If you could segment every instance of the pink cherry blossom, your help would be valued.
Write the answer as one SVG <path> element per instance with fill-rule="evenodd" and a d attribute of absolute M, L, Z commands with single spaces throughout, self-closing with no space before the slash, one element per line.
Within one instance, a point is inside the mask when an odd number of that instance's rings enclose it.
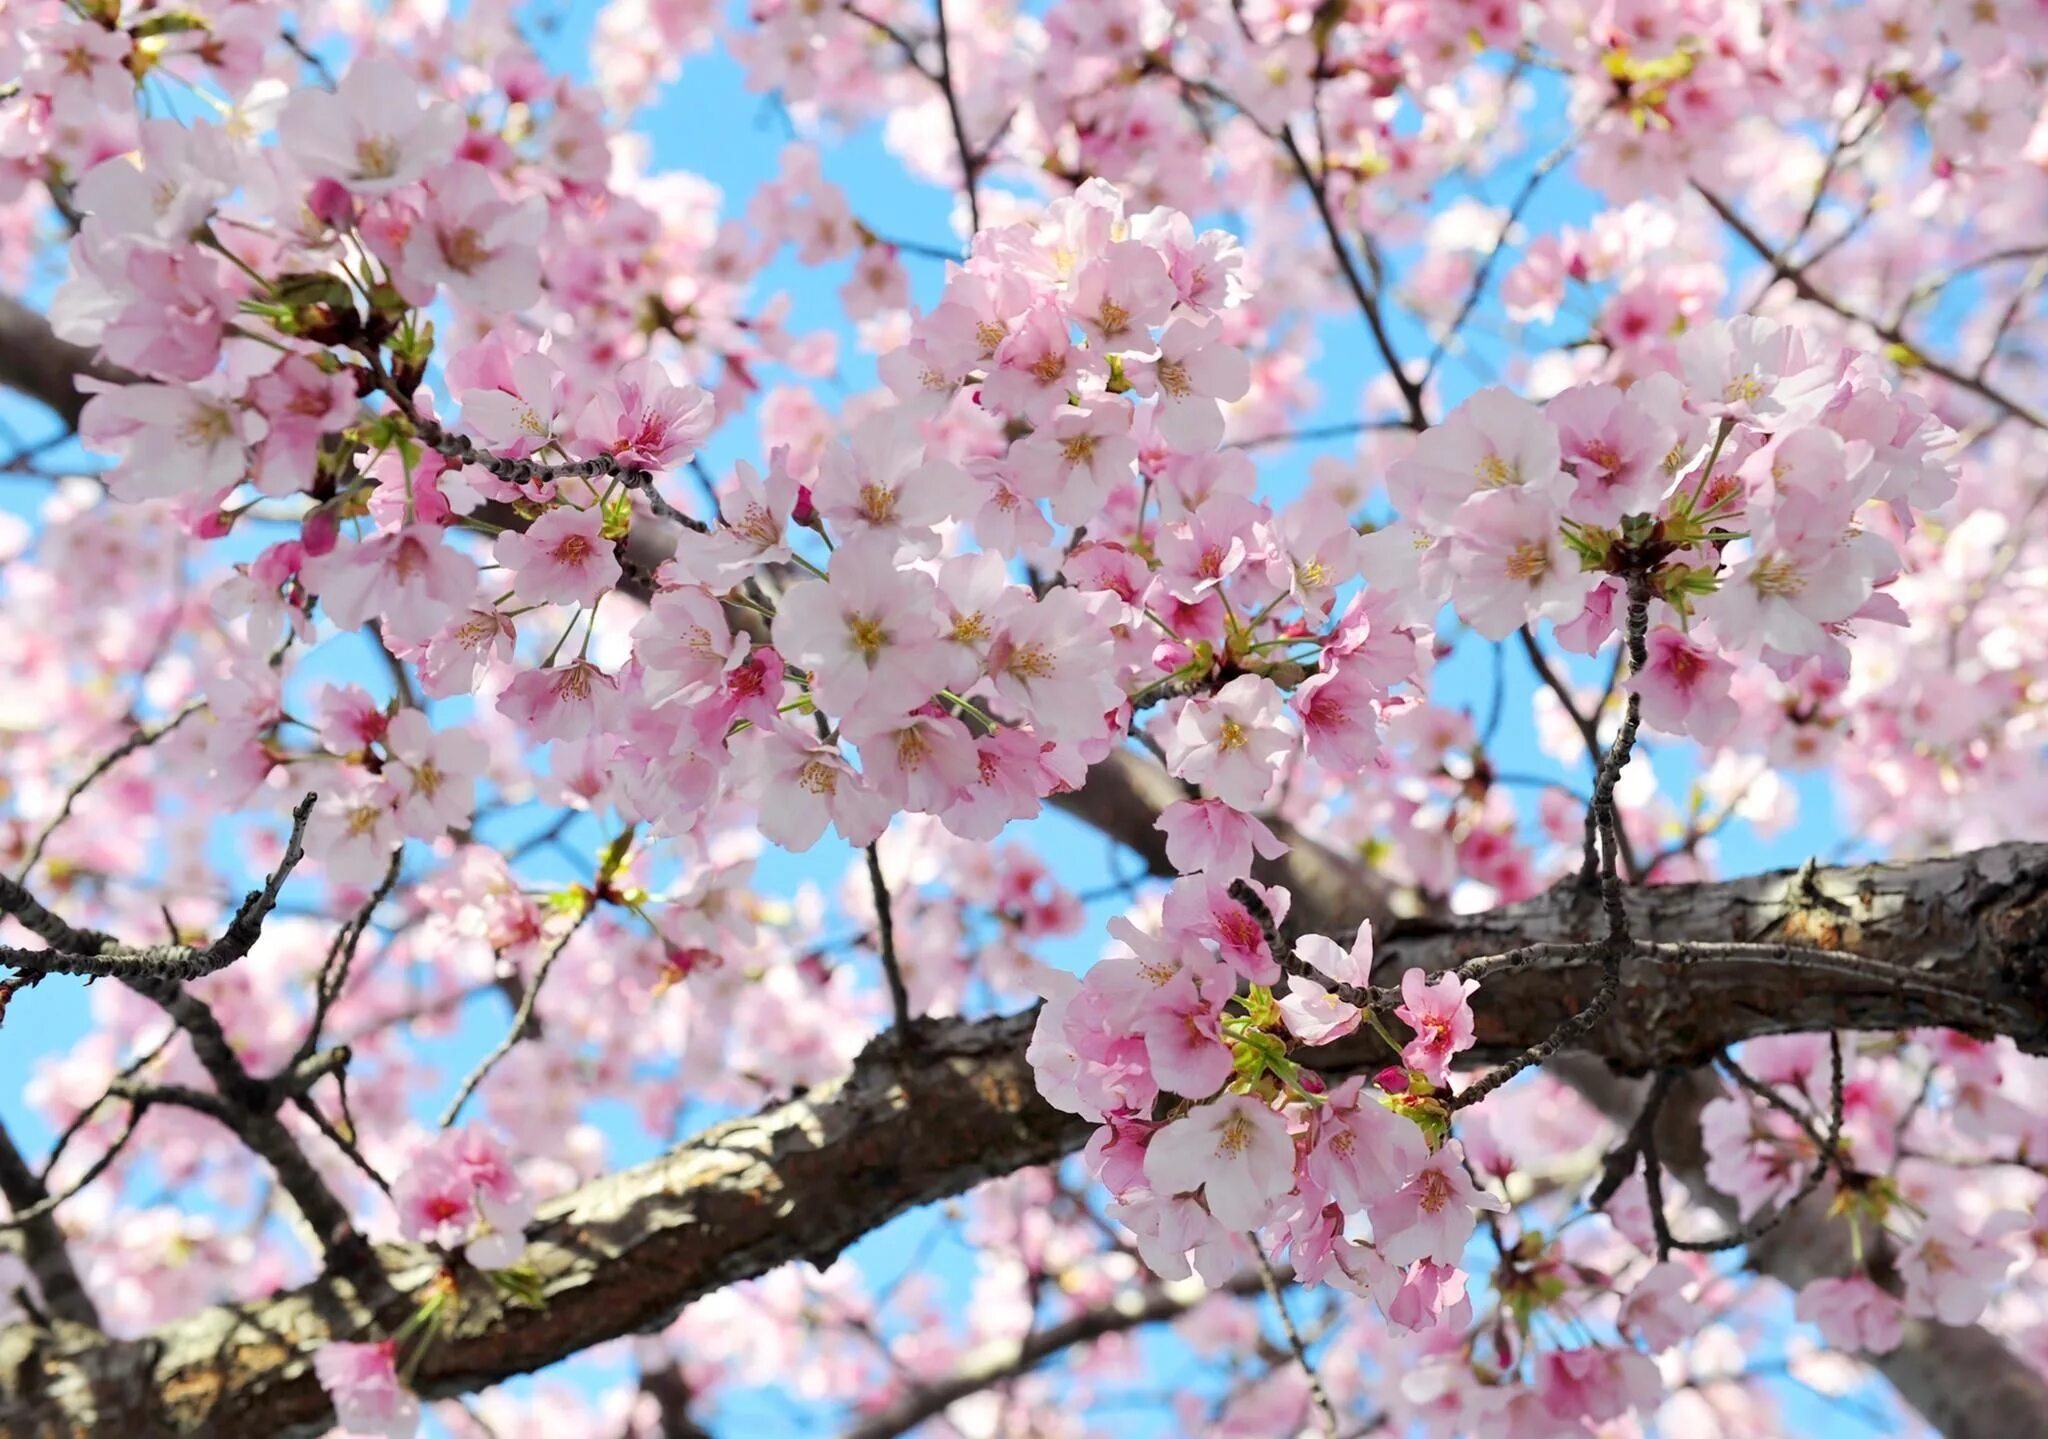
<path fill-rule="evenodd" d="M 1213 329 L 1185 315 L 1173 319 L 1161 334 L 1157 358 L 1131 361 L 1126 368 L 1133 388 L 1141 395 L 1157 398 L 1159 433 L 1175 448 L 1193 453 L 1214 449 L 1223 439 L 1224 419 L 1220 403 L 1242 400 L 1250 385 L 1249 365 L 1243 352 L 1223 341 Z"/>
<path fill-rule="evenodd" d="M 1473 1045 L 1474 1023 L 1469 997 L 1479 989 L 1478 982 L 1446 973 L 1429 982 L 1419 968 L 1405 970 L 1401 986 L 1404 1001 L 1394 1013 L 1414 1030 L 1417 1036 L 1402 1048 L 1403 1061 L 1439 1088 L 1448 1084 L 1452 1056 Z"/>
<path fill-rule="evenodd" d="M 704 443 L 716 419 L 712 397 L 694 384 L 677 384 L 659 361 L 649 358 L 628 362 L 595 393 L 579 415 L 574 428 L 577 444 L 611 455 L 621 463 L 659 470 L 686 462 Z"/>
<path fill-rule="evenodd" d="M 1293 1187 L 1294 1147 L 1283 1121 L 1269 1107 L 1246 1095 L 1226 1094 L 1164 1127 L 1150 1139 L 1143 1168 L 1148 1183 L 1163 1196 L 1199 1191 L 1217 1222 L 1231 1232 L 1254 1230 L 1268 1219 L 1273 1204 Z"/>
<path fill-rule="evenodd" d="M 621 573 L 611 541 L 603 534 L 603 518 L 595 509 L 583 510 L 565 506 L 551 509 L 523 531 L 508 531 L 497 539 L 494 556 L 509 573 L 518 597 L 529 603 L 554 603 L 587 606 L 616 584 Z"/>
<path fill-rule="evenodd" d="M 404 1388 L 396 1373 L 396 1345 L 391 1341 L 372 1343 L 328 1342 L 315 1351 L 312 1362 L 315 1374 L 335 1408 L 338 1427 L 348 1434 L 381 1436 L 385 1439 L 409 1439 L 418 1432 L 421 1416 L 420 1400 Z"/>
<path fill-rule="evenodd" d="M 1818 1327 L 1825 1342 L 1832 1346 L 1874 1354 L 1889 1353 L 1898 1347 L 1902 1334 L 1902 1309 L 1899 1301 L 1861 1274 L 1840 1278 L 1821 1278 L 1801 1288 L 1794 1308 L 1799 1318 Z"/>
<path fill-rule="evenodd" d="M 1378 1247 L 1389 1262 L 1401 1267 L 1426 1258 L 1439 1265 L 1458 1266 L 1475 1227 L 1478 1211 L 1507 1212 L 1508 1205 L 1490 1192 L 1475 1187 L 1465 1169 L 1461 1145 L 1450 1139 L 1395 1191 L 1371 1207 Z"/>
<path fill-rule="evenodd" d="M 1155 827 L 1163 833 L 1167 856 L 1177 871 L 1184 874 L 1202 872 L 1221 880 L 1246 877 L 1251 871 L 1254 853 L 1265 859 L 1277 859 L 1289 849 L 1256 815 L 1246 814 L 1217 799 L 1178 800 L 1163 811 Z"/>
<path fill-rule="evenodd" d="M 361 196 L 385 195 L 416 181 L 452 156 L 463 128 L 463 114 L 454 104 L 436 100 L 421 105 L 419 85 L 397 62 L 381 57 L 368 57 L 352 65 L 332 92 L 312 86 L 297 89 L 286 103 L 277 123 L 284 149 L 308 177 L 337 179 Z"/>
<path fill-rule="evenodd" d="M 358 542 L 344 541 L 327 554 L 308 559 L 301 572 L 320 597 L 323 609 L 338 627 L 354 628 L 375 620 L 396 640 L 414 643 L 426 641 L 474 597 L 476 586 L 475 565 L 423 527 L 409 526 Z"/>
<path fill-rule="evenodd" d="M 1282 722 L 1285 699 L 1276 686 L 1259 675 L 1244 675 L 1232 680 L 1209 698 L 1183 701 L 1162 739 L 1172 773 L 1203 787 L 1214 797 L 1240 810 L 1253 811 L 1263 807 L 1296 740 Z"/>

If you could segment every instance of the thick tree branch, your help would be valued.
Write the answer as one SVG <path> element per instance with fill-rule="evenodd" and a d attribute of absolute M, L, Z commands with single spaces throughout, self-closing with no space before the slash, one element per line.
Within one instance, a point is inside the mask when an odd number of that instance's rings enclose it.
<path fill-rule="evenodd" d="M 57 338 L 44 316 L 9 296 L 0 293 L 0 384 L 37 400 L 57 414 L 68 428 L 75 429 L 87 398 L 78 388 L 75 380 L 84 374 L 118 381 L 131 377 L 99 363 L 90 351 Z"/>
<path fill-rule="evenodd" d="M 610 1338 L 659 1326 L 691 1299 L 798 1258 L 824 1264 L 855 1238 L 910 1208 L 1077 1149 L 1090 1127 L 1040 1100 L 1025 1056 L 1033 1015 L 978 1021 L 918 1021 L 918 1046 L 876 1045 L 848 1080 L 710 1130 L 658 1160 L 598 1181 L 546 1208 L 529 1234 L 528 1255 L 549 1298 L 539 1311 L 503 1306 L 480 1281 L 467 1288 L 463 1318 L 425 1360 L 418 1382 L 428 1396 L 466 1392 L 545 1365 Z M 1955 859 L 1766 875 L 1722 884 L 1629 890 L 1631 931 L 1668 943 L 1750 937 L 1853 951 L 1944 986 L 1935 992 L 1771 958 L 1769 944 L 1742 956 L 1630 959 L 1615 1010 L 1581 1043 L 1628 1071 L 1699 1062 L 1749 1035 L 1833 1028 L 1887 1030 L 1933 1024 L 1988 1030 L 1987 1013 L 2010 1013 L 2004 1028 L 2032 1050 L 2048 1046 L 2048 846 L 2008 845 Z M 158 1332 L 154 1358 L 145 1345 L 47 1335 L 26 1325 L 0 1334 L 0 1431 L 32 1435 L 87 1433 L 96 1420 L 124 1433 L 313 1434 L 328 1421 L 326 1403 L 304 1362 L 322 1341 L 366 1333 L 390 1314 L 365 1306 L 353 1281 L 329 1277 L 264 1304 L 210 1310 Z M 1602 930 L 1599 902 L 1570 888 L 1479 918 L 1392 923 L 1380 943 L 1387 965 L 1435 970 L 1522 944 L 1579 939 Z M 1601 966 L 1537 961 L 1493 974 L 1477 999 L 1481 1059 L 1517 1054 L 1590 999 Z M 415 1247 L 380 1248 L 381 1277 L 399 1292 L 415 1290 L 438 1270 L 438 1259 Z M 1376 1062 L 1367 1044 L 1349 1041 L 1314 1052 L 1314 1061 L 1333 1075 Z M 1662 1138 L 1669 1165 L 1681 1147 Z"/>
<path fill-rule="evenodd" d="M 86 1294 L 53 1215 L 43 1212 L 22 1223 L 22 1242 L 30 1271 L 36 1280 L 43 1304 L 54 1317 L 97 1330 L 101 1320 L 91 1298 Z M 50 1199 L 46 1187 L 29 1168 L 4 1126 L 0 1126 L 0 1192 L 16 1215 L 36 1211 Z"/>

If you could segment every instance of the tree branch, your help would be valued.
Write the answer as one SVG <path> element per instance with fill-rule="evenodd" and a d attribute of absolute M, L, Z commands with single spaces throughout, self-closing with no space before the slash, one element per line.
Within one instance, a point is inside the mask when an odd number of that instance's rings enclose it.
<path fill-rule="evenodd" d="M 466 1291 L 462 1318 L 425 1359 L 418 1382 L 429 1398 L 470 1391 L 543 1366 L 613 1337 L 660 1325 L 691 1299 L 798 1258 L 825 1264 L 853 1239 L 911 1208 L 1078 1149 L 1091 1127 L 1040 1099 L 1025 1054 L 1034 1015 L 984 1020 L 916 1020 L 917 1046 L 873 1045 L 849 1079 L 709 1130 L 662 1158 L 595 1182 L 545 1208 L 527 1238 L 548 1302 L 538 1311 L 502 1305 L 481 1281 Z M 1932 991 L 1887 982 L 1880 973 L 1808 969 L 1772 957 L 1772 946 L 1681 961 L 1652 954 L 1631 960 L 1615 1009 L 1582 1043 L 1628 1071 L 1700 1063 L 1741 1038 L 1797 1030 L 1959 1027 L 1987 1033 L 1990 1012 L 2030 1051 L 2048 1046 L 2048 845 L 2007 845 L 1952 859 L 1770 874 L 1724 883 L 1628 890 L 1631 930 L 1672 944 L 1752 936 L 1852 952 L 1942 986 Z M 378 1321 L 358 1282 L 332 1275 L 270 1302 L 204 1311 L 137 1344 L 85 1337 L 52 1341 L 26 1325 L 0 1333 L 0 1432 L 78 1432 L 94 1414 L 119 1432 L 315 1434 L 329 1421 L 326 1401 L 302 1360 L 330 1337 L 356 1337 Z M 1390 924 L 1379 946 L 1392 969 L 1439 970 L 1520 944 L 1578 941 L 1601 930 L 1599 903 L 1571 886 L 1486 916 Z M 1478 1002 L 1479 1060 L 1518 1054 L 1590 1000 L 1601 966 L 1540 958 L 1491 976 Z M 380 1278 L 400 1294 L 428 1282 L 440 1259 L 413 1246 L 378 1249 Z M 1357 1036 L 1313 1052 L 1312 1062 L 1333 1076 L 1375 1064 L 1380 1056 Z M 1309 902 L 1300 924 L 1313 929 L 1328 917 Z M 1667 1165 L 1683 1145 L 1660 1136 Z M 1951 1348 L 1995 1340 L 1951 1337 Z"/>

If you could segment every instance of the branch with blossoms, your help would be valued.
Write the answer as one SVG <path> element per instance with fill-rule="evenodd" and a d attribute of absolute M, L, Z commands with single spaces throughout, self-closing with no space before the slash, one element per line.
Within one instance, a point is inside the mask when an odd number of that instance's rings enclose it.
<path fill-rule="evenodd" d="M 1935 515 L 2025 464 L 1964 465 L 1950 390 L 2039 427 L 2001 363 L 2038 308 L 2036 275 L 1987 310 L 1981 364 L 1926 363 L 1903 337 L 1925 248 L 1969 282 L 1965 238 L 1880 240 L 1873 272 L 1830 280 L 1921 143 L 1964 191 L 2030 102 L 1966 15 L 1836 39 L 1806 15 L 1532 30 L 1507 6 L 978 13 L 973 27 L 882 6 L 759 6 L 730 38 L 759 87 L 834 121 L 922 107 L 897 138 L 921 170 L 961 181 L 972 234 L 921 314 L 896 257 L 799 145 L 741 219 L 707 224 L 623 159 L 610 125 L 708 24 L 664 6 L 610 6 L 598 29 L 603 95 L 550 77 L 500 19 L 414 20 L 347 66 L 244 17 L 67 13 L 28 46 L 14 156 L 76 235 L 50 338 L 17 383 L 75 414 L 115 505 L 54 499 L 37 597 L 122 590 L 232 533 L 251 551 L 164 631 L 184 647 L 163 684 L 205 707 L 128 771 L 178 776 L 220 816 L 320 774 L 323 803 L 216 946 L 123 951 L 4 890 L 49 949 L 6 952 L 21 974 L 123 971 L 177 1044 L 136 1074 L 86 1059 L 92 1155 L 5 1186 L 65 1318 L 92 1311 L 47 1219 L 126 1179 L 132 1141 L 196 1116 L 255 1153 L 311 1225 L 319 1268 L 265 1312 L 170 1316 L 164 1349 L 70 1333 L 13 1345 L 9 1400 L 23 1426 L 78 1427 L 81 1389 L 167 1427 L 413 1426 L 427 1397 L 534 1368 L 790 1258 L 820 1259 L 904 1207 L 1075 1148 L 1149 1268 L 1229 1285 L 1264 1256 L 1434 1347 L 1439 1418 L 1468 1427 L 1605 1423 L 1662 1397 L 1649 1358 L 1698 1332 L 1681 1183 L 1738 1198 L 1732 1237 L 1782 1277 L 1824 1185 L 1873 1244 L 1804 1277 L 1844 1343 L 1891 1350 L 1880 1288 L 1917 1316 L 1975 1320 L 2005 1235 L 1952 1223 L 1881 1172 L 1867 1094 L 1891 1069 L 1840 1032 L 1936 1030 L 1925 1069 L 1975 1086 L 2041 1044 L 2038 851 L 1688 887 L 1623 883 L 1706 873 L 1705 841 L 1659 846 L 1660 802 L 1621 803 L 1638 742 L 1803 761 L 1838 745 L 1879 830 L 2018 783 L 1985 732 L 2027 742 L 2031 653 L 1993 596 L 1990 674 L 1927 665 L 1917 635 L 2022 565 Z M 1440 361 L 1487 372 L 1463 345 L 1536 188 L 1566 159 L 1617 194 L 1699 192 L 1805 308 L 1714 321 L 1724 267 L 1656 203 L 1534 245 L 1500 282 L 1510 322 L 1591 304 L 1587 338 L 1432 420 Z M 1494 1119 L 1587 1052 L 1657 1077 L 1608 1173 L 1639 1166 L 1646 1226 L 1619 1260 L 1529 1224 Z M 1516 631 L 1594 765 L 1591 801 L 1545 787 L 1534 841 L 1490 754 L 1503 710 L 1464 730 L 1425 688 L 1446 612 L 1497 647 Z M 457 1093 L 521 1132 L 411 1135 L 393 1102 L 357 1132 L 347 1082 L 403 1093 L 421 1071 L 357 1039 L 423 970 L 439 1004 L 493 989 L 513 1000 L 510 1029 Z M 1360 473 L 1319 473 L 1298 502 L 1264 500 L 1251 452 L 1306 410 L 1310 318 L 1347 294 L 1385 371 L 1366 407 L 1404 415 L 1360 450 L 1392 509 L 1367 512 Z M 1116 883 L 1115 950 L 1081 977 L 1033 967 L 1079 903 L 1014 857 L 968 858 L 1054 806 L 1141 853 L 1159 886 Z M 747 289 L 789 245 L 803 264 L 852 259 L 844 301 L 887 386 L 832 415 L 800 385 L 835 362 Z M 595 884 L 537 893 L 478 835 L 481 780 L 618 819 Z M 1430 188 L 1473 182 L 1532 71 L 1573 91 L 1570 135 L 1497 212 L 1435 216 L 1405 279 L 1395 264 Z M 843 904 L 863 932 L 836 942 L 759 902 L 726 858 L 736 819 L 794 852 L 834 834 L 865 861 Z M 1722 196 L 1741 110 L 1783 116 L 1805 105 L 1838 122 L 1813 184 L 1796 175 L 1777 248 Z M 761 1110 L 609 1181 L 563 1138 L 600 1091 L 633 1093 L 672 1140 L 689 1095 Z M 132 908 L 137 865 L 78 821 L 56 836 L 53 905 Z M 238 958 L 293 939 L 275 892 L 302 857 L 328 881 L 333 911 L 294 986 Z M 338 685 L 307 707 L 298 666 L 330 626 L 372 633 L 396 698 Z M 1307 1341 L 1289 1324 L 1266 1430 L 1337 1416 Z M 1543 654 L 1615 648 L 1615 736 Z M 220 124 L 142 119 L 137 87 L 163 75 L 219 91 Z M 1931 1417 L 1930 1358 L 1958 1351 L 1903 1325 L 1887 1371 Z M 721 487 L 699 452 L 752 405 L 764 439 Z M 32 643 L 96 663 L 63 605 L 40 604 Z M 1498 1258 L 1493 1297 L 1467 1293 L 1466 1250 L 1483 1217 Z M 1829 343 L 1868 286 L 1881 356 Z M 1042 992 L 1032 1018 L 955 1019 L 967 973 L 999 1012 Z M 1736 1092 L 1685 1104 L 1675 1067 L 1719 1065 Z M 1399 303 L 1436 335 L 1419 375 L 1396 349 Z M 48 805 L 23 880 L 100 767 Z M 279 48 L 326 83 L 258 94 Z M 684 464 L 707 482 L 703 519 L 659 488 Z M 2009 1355 L 2010 1422 L 2048 1398 Z M 1940 847 L 2010 833 L 1957 809 Z M 1859 215 L 1801 258 L 1844 187 Z M 670 994 L 687 1019 L 617 1024 Z M 1986 206 L 1991 254 L 2026 228 Z M 438 707 L 463 695 L 494 749 Z M 1194 223 L 1226 207 L 1247 239 Z M 293 1019 L 280 1044 L 249 1013 Z"/>

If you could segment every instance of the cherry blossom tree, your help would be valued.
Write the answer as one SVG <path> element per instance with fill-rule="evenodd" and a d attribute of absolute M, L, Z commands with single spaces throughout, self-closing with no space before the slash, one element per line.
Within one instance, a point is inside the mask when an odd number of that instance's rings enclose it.
<path fill-rule="evenodd" d="M 25 1435 L 1102 1435 L 1134 1404 L 1165 1432 L 1252 1436 L 1802 1435 L 1834 1421 L 1956 1437 L 2048 1433 L 2048 542 L 2046 9 L 2022 0 L 1324 0 L 1053 0 L 609 0 L 575 27 L 541 7 L 0 0 L 0 731 L 0 1042 L 29 1078 L 0 1110 L 0 1431 Z M 717 133 L 692 75 L 714 57 L 743 78 L 787 143 L 742 195 L 656 161 L 657 107 Z M 845 179 L 842 150 L 872 142 L 944 204 L 929 228 Z M 1768 870 L 1761 841 L 1796 823 L 1830 847 Z"/>

